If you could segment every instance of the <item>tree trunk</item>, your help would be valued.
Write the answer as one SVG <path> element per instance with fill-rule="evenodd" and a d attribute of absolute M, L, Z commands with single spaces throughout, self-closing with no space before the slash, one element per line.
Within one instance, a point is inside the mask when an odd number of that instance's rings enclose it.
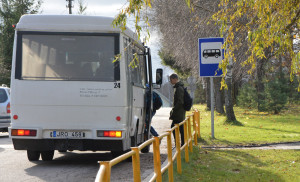
<path fill-rule="evenodd" d="M 266 60 L 264 59 L 262 59 L 257 61 L 257 83 L 256 87 L 257 91 L 257 95 L 258 111 L 264 111 L 265 109 L 265 103 L 264 105 L 265 99 L 264 91 L 265 89 L 263 79 L 265 74 L 264 67 Z"/>
<path fill-rule="evenodd" d="M 205 78 L 206 84 L 206 98 L 207 108 L 205 109 L 210 110 L 211 110 L 211 104 L 210 89 L 210 78 Z"/>
<path fill-rule="evenodd" d="M 227 67 L 227 73 L 225 77 L 225 82 L 227 85 L 227 89 L 225 89 L 225 105 L 227 121 L 236 121 L 236 119 L 233 108 L 232 90 L 232 62 L 230 59 L 229 65 Z"/>
<path fill-rule="evenodd" d="M 224 103 L 222 101 L 222 90 L 220 90 L 221 84 L 221 82 L 222 78 L 220 77 L 219 77 L 215 78 L 215 80 L 214 85 L 215 83 L 215 90 L 214 88 L 215 92 L 216 100 L 215 99 L 216 107 L 216 111 L 221 114 L 224 114 L 225 113 L 224 108 Z"/>

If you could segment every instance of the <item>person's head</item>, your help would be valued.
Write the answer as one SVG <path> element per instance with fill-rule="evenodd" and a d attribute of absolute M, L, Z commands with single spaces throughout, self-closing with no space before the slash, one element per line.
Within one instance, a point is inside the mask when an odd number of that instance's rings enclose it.
<path fill-rule="evenodd" d="M 170 76 L 170 82 L 173 86 L 174 85 L 179 81 L 178 75 L 174 73 L 171 75 Z"/>

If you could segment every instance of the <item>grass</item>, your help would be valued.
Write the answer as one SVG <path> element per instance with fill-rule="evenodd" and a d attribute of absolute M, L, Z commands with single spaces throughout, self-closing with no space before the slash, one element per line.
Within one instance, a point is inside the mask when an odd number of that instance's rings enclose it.
<path fill-rule="evenodd" d="M 205 105 L 195 105 L 196 109 L 200 110 L 201 126 L 201 145 L 215 145 L 222 146 L 245 145 L 253 145 L 269 143 L 276 143 L 287 142 L 300 141 L 300 106 L 290 106 L 288 110 L 286 110 L 281 113 L 277 115 L 261 112 L 255 110 L 245 109 L 237 107 L 234 108 L 235 113 L 238 123 L 236 124 L 230 124 L 226 123 L 226 116 L 217 114 L 215 112 L 215 118 L 214 122 L 215 128 L 215 139 L 211 139 L 211 115 L 210 111 L 205 111 Z"/>
<path fill-rule="evenodd" d="M 174 181 L 188 182 L 193 181 L 228 181 L 232 182 L 237 181 L 254 181 L 279 182 L 283 181 L 296 182 L 300 181 L 300 150 L 250 150 L 246 149 L 224 150 L 210 150 L 201 148 L 199 146 L 224 146 L 245 145 L 256 145 L 268 143 L 275 143 L 300 141 L 300 106 L 293 106 L 277 115 L 260 112 L 253 110 L 236 107 L 234 109 L 238 122 L 230 123 L 226 123 L 226 116 L 215 114 L 215 139 L 211 139 L 211 128 L 210 111 L 206 111 L 204 105 L 196 105 L 195 107 L 200 110 L 201 118 L 201 136 L 200 145 L 194 147 L 194 152 L 190 154 L 190 163 L 184 163 L 184 154 L 182 154 L 182 175 L 177 174 L 176 164 L 174 164 Z M 167 171 L 163 176 L 163 181 L 168 181 Z"/>
<path fill-rule="evenodd" d="M 256 181 L 277 182 L 283 181 L 296 182 L 300 181 L 300 150 L 209 150 L 199 149 L 199 147 L 194 147 L 194 152 L 190 154 L 190 162 L 188 163 L 182 162 L 182 173 L 180 176 L 176 171 L 176 164 L 174 164 L 174 181 L 186 182 L 197 181 L 228 181 L 232 182 L 237 181 Z M 163 177 L 163 181 L 168 181 L 167 171 Z"/>

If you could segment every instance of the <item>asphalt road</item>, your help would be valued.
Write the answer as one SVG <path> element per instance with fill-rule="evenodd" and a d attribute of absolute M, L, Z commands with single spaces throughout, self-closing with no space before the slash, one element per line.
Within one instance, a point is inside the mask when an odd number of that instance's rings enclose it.
<path fill-rule="evenodd" d="M 32 162 L 28 161 L 26 151 L 22 151 L 14 150 L 11 139 L 8 137 L 8 133 L 0 133 L 0 182 L 8 182 L 17 181 L 24 182 L 28 181 L 33 182 L 49 181 L 50 182 L 63 182 L 67 181 L 78 182 L 89 182 L 94 180 L 99 169 L 98 161 L 104 161 L 113 159 L 110 152 L 82 152 L 78 151 L 62 153 L 55 151 L 54 160 L 45 162 L 43 161 Z M 131 162 L 123 162 L 112 167 L 111 181 L 133 181 L 132 165 Z M 160 108 L 153 119 L 153 125 L 158 133 L 162 133 L 166 130 L 170 128 L 171 122 L 168 120 L 170 108 Z M 141 162 L 141 172 L 142 180 L 146 179 L 153 171 L 153 159 L 152 146 L 149 154 L 141 154 L 140 158 Z M 161 143 L 161 158 L 162 164 L 167 159 L 166 151 L 166 140 L 164 139 Z"/>

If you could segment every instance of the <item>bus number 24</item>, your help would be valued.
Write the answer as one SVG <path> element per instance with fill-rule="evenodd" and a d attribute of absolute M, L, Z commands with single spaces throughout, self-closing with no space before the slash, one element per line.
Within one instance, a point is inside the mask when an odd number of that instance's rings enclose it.
<path fill-rule="evenodd" d="M 120 83 L 114 83 L 114 88 L 120 88 Z"/>

